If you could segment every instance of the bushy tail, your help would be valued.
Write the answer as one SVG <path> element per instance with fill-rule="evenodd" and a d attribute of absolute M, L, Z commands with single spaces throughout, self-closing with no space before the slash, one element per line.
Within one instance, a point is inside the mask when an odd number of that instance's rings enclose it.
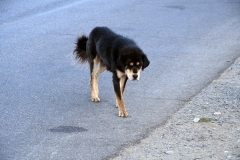
<path fill-rule="evenodd" d="M 80 61 L 82 64 L 86 62 L 88 59 L 88 55 L 86 51 L 86 43 L 88 39 L 85 35 L 81 35 L 83 36 L 79 37 L 77 41 L 75 51 L 74 49 L 73 54 L 75 54 L 75 59 Z"/>

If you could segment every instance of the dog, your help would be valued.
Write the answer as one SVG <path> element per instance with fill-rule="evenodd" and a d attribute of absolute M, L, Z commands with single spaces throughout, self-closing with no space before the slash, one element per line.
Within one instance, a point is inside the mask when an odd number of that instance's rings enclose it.
<path fill-rule="evenodd" d="M 118 107 L 119 115 L 121 117 L 128 117 L 123 98 L 123 94 L 127 80 L 139 80 L 141 71 L 143 71 L 150 63 L 147 57 L 143 52 L 136 44 L 133 40 L 127 38 L 115 33 L 107 27 L 95 27 L 91 32 L 88 37 L 83 35 L 77 39 L 76 46 L 75 50 L 73 52 L 75 55 L 75 59 L 80 61 L 82 64 L 88 61 L 90 68 L 90 83 L 92 102 L 100 102 L 98 84 L 98 78 L 100 74 L 106 70 L 112 72 L 113 83 L 116 99 L 116 107 Z"/>

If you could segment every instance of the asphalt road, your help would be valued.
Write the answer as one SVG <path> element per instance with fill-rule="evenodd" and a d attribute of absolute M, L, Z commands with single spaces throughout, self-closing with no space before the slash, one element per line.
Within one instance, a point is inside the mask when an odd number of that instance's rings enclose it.
<path fill-rule="evenodd" d="M 133 143 L 137 143 L 155 128 L 161 125 L 175 112 L 180 108 L 231 64 L 240 54 L 240 0 L 218 0 L 208 1 L 204 0 L 188 1 L 166 0 L 160 1 L 148 0 L 142 1 L 136 0 L 118 1 L 102 0 L 94 1 L 88 0 L 76 1 L 78 0 L 68 1 L 45 0 L 41 1 L 25 0 L 19 2 L 11 0 L 3 0 L 0 6 L 0 123 L 0 160 L 51 159 L 55 160 L 78 159 L 104 159 L 113 156 L 123 147 Z M 99 82 L 101 103 L 91 103 L 89 83 L 89 73 L 88 64 L 78 68 L 73 62 L 72 52 L 74 48 L 77 37 L 84 33 L 88 34 L 94 26 L 107 26 L 116 32 L 134 39 L 148 56 L 151 62 L 150 66 L 143 71 L 139 82 L 128 82 L 125 93 L 125 99 L 127 110 L 129 114 L 129 118 L 120 118 L 115 107 L 115 98 L 111 80 L 111 73 L 106 72 L 100 76 Z"/>

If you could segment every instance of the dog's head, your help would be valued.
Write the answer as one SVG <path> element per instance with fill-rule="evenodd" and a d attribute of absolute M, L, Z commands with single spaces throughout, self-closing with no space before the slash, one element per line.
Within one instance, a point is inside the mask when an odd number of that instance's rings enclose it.
<path fill-rule="evenodd" d="M 128 47 L 124 49 L 119 53 L 121 53 L 117 61 L 117 65 L 124 71 L 129 80 L 139 80 L 140 78 L 140 72 L 146 68 L 150 63 L 146 55 L 137 47 Z"/>

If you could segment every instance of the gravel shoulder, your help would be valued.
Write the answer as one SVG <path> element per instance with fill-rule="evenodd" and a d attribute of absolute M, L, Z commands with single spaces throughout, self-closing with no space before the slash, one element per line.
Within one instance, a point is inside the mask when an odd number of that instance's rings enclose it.
<path fill-rule="evenodd" d="M 117 157 L 113 158 L 115 160 L 126 160 L 147 159 L 152 160 L 156 159 L 170 160 L 204 159 L 204 160 L 211 159 L 217 159 L 215 160 L 225 159 L 240 160 L 240 56 L 220 77 L 216 79 L 208 86 L 204 89 L 182 108 L 169 119 L 165 125 L 159 128 L 158 128 L 145 139 L 144 139 L 138 144 L 128 147 L 121 151 Z"/>

